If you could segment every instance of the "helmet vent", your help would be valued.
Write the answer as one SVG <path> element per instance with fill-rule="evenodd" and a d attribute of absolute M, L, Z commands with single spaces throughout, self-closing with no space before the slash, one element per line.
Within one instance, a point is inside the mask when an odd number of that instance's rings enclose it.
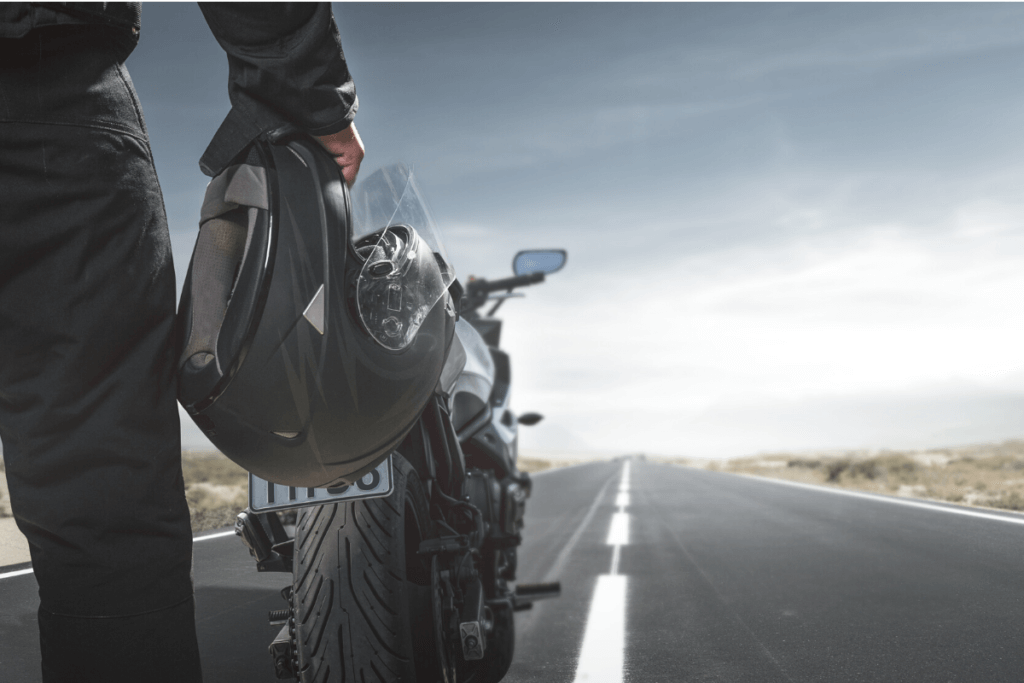
<path fill-rule="evenodd" d="M 324 333 L 325 308 L 324 303 L 324 286 L 321 285 L 303 313 L 303 316 L 322 336 Z"/>

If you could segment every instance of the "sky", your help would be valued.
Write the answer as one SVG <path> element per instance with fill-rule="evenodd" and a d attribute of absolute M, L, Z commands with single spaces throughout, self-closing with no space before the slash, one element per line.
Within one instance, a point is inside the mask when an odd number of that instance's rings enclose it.
<path fill-rule="evenodd" d="M 1024 4 L 382 4 L 338 3 L 333 6 L 361 103 L 356 123 L 368 151 L 361 175 L 395 160 L 410 163 L 433 209 L 458 276 L 506 277 L 519 248 L 567 248 L 566 268 L 503 307 L 503 346 L 512 354 L 514 409 L 544 413 L 545 421 L 520 431 L 524 451 L 634 453 L 716 458 L 784 450 L 935 447 L 1024 438 Z M 127 62 L 143 106 L 167 208 L 180 288 L 195 237 L 205 180 L 196 161 L 228 110 L 226 60 L 194 3 L 144 3 L 142 42 Z M 184 418 L 183 444 L 202 448 L 203 436 Z"/>

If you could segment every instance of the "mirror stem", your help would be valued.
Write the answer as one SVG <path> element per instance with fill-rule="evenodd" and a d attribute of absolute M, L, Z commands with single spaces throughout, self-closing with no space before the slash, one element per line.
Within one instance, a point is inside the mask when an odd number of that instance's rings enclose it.
<path fill-rule="evenodd" d="M 495 313 L 500 307 L 506 299 L 504 298 L 498 300 L 492 308 L 487 312 L 487 317 L 492 317 Z M 508 291 L 508 294 L 512 292 L 511 287 Z"/>

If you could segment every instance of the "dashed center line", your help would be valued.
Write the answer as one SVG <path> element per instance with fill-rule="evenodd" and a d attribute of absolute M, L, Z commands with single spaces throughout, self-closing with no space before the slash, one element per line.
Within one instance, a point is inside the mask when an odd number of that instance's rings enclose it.
<path fill-rule="evenodd" d="M 630 465 L 628 461 L 623 465 L 618 492 L 615 501 L 617 511 L 613 514 L 606 543 L 613 546 L 610 573 L 599 576 L 588 614 L 587 623 L 576 671 L 574 683 L 622 683 L 623 679 L 627 577 L 618 573 L 621 547 L 629 543 L 629 515 L 624 509 L 630 505 Z"/>
<path fill-rule="evenodd" d="M 587 621 L 587 627 L 576 672 L 575 683 L 618 683 L 622 681 L 624 654 L 626 590 L 626 577 L 622 575 L 600 575 L 598 580 Z"/>
<path fill-rule="evenodd" d="M 613 548 L 612 562 L 609 574 L 613 576 L 618 574 L 618 569 L 620 557 L 620 545 L 615 545 Z"/>
<path fill-rule="evenodd" d="M 613 515 L 606 543 L 617 547 L 623 545 L 629 544 L 629 513 L 617 512 Z"/>

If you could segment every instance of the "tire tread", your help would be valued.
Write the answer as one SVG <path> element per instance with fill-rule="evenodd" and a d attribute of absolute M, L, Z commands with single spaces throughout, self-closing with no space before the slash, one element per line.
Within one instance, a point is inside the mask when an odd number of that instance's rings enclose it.
<path fill-rule="evenodd" d="M 397 454 L 394 458 L 395 493 L 388 497 L 311 508 L 301 511 L 296 526 L 294 582 L 295 619 L 300 678 L 303 683 L 415 683 L 407 588 L 405 581 L 404 519 L 406 487 L 417 489 L 409 494 L 425 502 L 425 494 L 411 466 Z"/>

